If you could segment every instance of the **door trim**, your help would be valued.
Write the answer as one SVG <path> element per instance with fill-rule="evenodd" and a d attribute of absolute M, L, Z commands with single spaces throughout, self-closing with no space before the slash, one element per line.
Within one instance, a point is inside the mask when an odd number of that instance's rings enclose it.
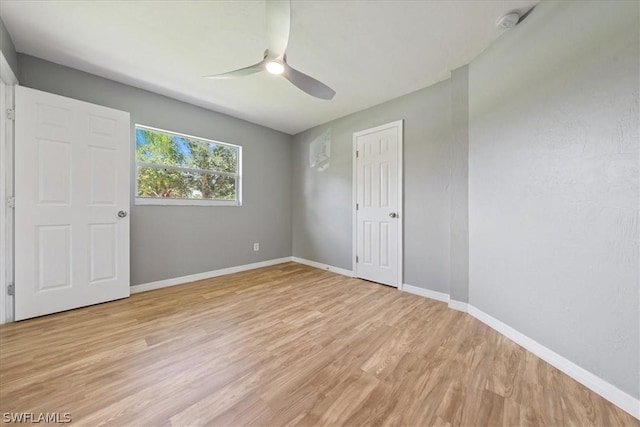
<path fill-rule="evenodd" d="M 391 128 L 396 128 L 398 133 L 398 195 L 399 199 L 398 206 L 398 219 L 399 223 L 398 244 L 397 252 L 398 256 L 398 274 L 397 283 L 399 291 L 403 289 L 403 269 L 404 271 L 403 254 L 404 219 L 403 166 L 404 161 L 403 156 L 403 124 L 404 120 L 402 119 L 371 128 L 359 131 L 353 133 L 352 144 L 352 269 L 354 277 L 358 278 L 357 264 L 356 260 L 357 252 L 357 212 L 356 208 L 357 198 L 357 137 Z"/>
<path fill-rule="evenodd" d="M 13 210 L 7 206 L 7 198 L 13 195 L 13 122 L 7 119 L 6 109 L 14 108 L 13 99 L 14 86 L 19 82 L 4 55 L 0 50 L 0 84 L 2 88 L 0 92 L 0 129 L 4 130 L 0 135 L 0 271 L 0 324 L 13 321 L 13 297 L 7 294 L 7 285 L 13 282 Z"/>

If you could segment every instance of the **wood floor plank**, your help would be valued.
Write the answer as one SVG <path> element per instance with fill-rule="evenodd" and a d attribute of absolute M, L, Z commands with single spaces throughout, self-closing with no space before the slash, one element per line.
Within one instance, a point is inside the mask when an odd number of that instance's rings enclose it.
<path fill-rule="evenodd" d="M 320 426 L 640 426 L 637 420 L 469 315 L 449 309 L 444 303 L 404 293 L 388 287 L 292 263 L 284 264 L 134 295 L 130 298 L 6 325 L 0 326 L 0 412 L 71 412 L 74 425 L 91 426 Z"/>

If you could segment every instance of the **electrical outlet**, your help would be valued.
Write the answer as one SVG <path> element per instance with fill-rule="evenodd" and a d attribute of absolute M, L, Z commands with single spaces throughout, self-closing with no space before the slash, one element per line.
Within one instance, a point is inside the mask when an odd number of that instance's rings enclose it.
<path fill-rule="evenodd" d="M 254 243 L 253 248 L 254 251 L 259 251 L 259 243 Z"/>

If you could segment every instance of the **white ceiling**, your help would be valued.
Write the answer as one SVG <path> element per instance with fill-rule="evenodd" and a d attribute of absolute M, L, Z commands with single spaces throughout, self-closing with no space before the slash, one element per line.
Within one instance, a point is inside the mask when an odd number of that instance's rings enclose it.
<path fill-rule="evenodd" d="M 292 134 L 414 91 L 448 78 L 451 70 L 468 63 L 502 34 L 494 24 L 498 16 L 515 9 L 526 11 L 538 0 L 384 1 L 292 1 L 292 25 L 287 57 L 290 65 L 332 87 L 337 93 L 332 101 L 319 100 L 305 94 L 281 77 L 262 73 L 234 80 L 211 80 L 202 77 L 250 65 L 260 61 L 267 44 L 264 1 L 33 1 L 1 0 L 0 13 L 18 51 L 172 97 Z"/>

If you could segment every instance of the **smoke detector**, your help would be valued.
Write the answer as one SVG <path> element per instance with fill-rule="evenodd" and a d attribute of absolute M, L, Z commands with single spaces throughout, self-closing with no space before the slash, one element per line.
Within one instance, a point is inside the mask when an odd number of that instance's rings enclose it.
<path fill-rule="evenodd" d="M 510 12 L 498 18 L 496 22 L 496 26 L 500 29 L 505 30 L 512 28 L 517 25 L 521 17 L 519 12 L 515 11 L 514 12 Z"/>

